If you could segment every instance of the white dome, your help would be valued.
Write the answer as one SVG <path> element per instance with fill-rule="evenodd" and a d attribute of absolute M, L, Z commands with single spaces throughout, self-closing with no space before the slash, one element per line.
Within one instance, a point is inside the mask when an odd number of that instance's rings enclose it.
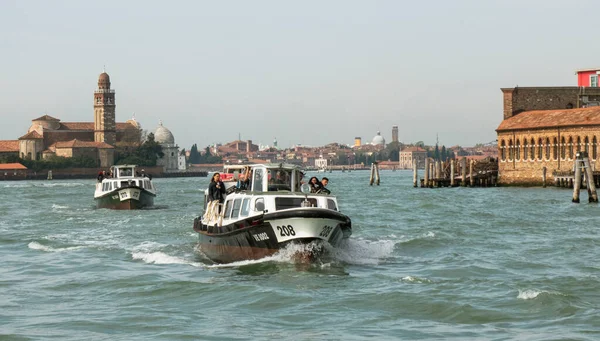
<path fill-rule="evenodd" d="M 379 131 L 378 131 L 376 136 L 372 139 L 372 145 L 385 145 L 385 139 L 381 136 Z"/>
<path fill-rule="evenodd" d="M 174 137 L 170 130 L 163 126 L 161 121 L 159 127 L 157 127 L 154 133 L 155 141 L 160 144 L 174 144 Z"/>

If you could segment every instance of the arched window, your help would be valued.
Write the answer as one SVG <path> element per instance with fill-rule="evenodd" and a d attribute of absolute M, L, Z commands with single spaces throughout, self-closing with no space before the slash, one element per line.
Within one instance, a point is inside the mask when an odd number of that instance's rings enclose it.
<path fill-rule="evenodd" d="M 566 157 L 566 145 L 564 135 L 561 139 L 560 154 L 560 158 L 564 160 Z"/>
<path fill-rule="evenodd" d="M 584 139 L 584 148 L 583 148 L 588 156 L 589 154 L 589 138 L 586 136 Z"/>
<path fill-rule="evenodd" d="M 521 148 L 520 141 L 518 138 L 516 141 L 516 153 L 515 158 L 516 160 L 520 160 L 520 154 Z"/>
<path fill-rule="evenodd" d="M 595 135 L 592 140 L 592 158 L 594 161 L 597 157 L 597 139 Z"/>
<path fill-rule="evenodd" d="M 509 160 L 514 160 L 514 152 L 513 143 L 512 139 L 509 139 L 508 150 L 509 148 L 508 155 Z"/>
<path fill-rule="evenodd" d="M 558 159 L 558 150 L 559 146 L 558 145 L 558 141 L 557 137 L 554 137 L 553 142 L 553 149 L 552 147 L 553 153 L 553 159 L 556 160 Z"/>
<path fill-rule="evenodd" d="M 505 142 L 503 139 L 501 142 L 500 152 L 501 154 L 501 160 L 505 161 L 506 159 L 506 147 Z"/>
<path fill-rule="evenodd" d="M 29 152 L 27 154 L 27 159 L 31 160 L 32 158 L 32 154 L 33 153 Z"/>
<path fill-rule="evenodd" d="M 577 152 L 581 151 L 581 139 L 578 135 L 577 139 L 576 148 Z"/>
<path fill-rule="evenodd" d="M 538 141 L 538 160 L 542 160 L 543 156 L 543 143 L 542 138 L 539 138 Z"/>
<path fill-rule="evenodd" d="M 524 139 L 523 142 L 524 143 L 523 148 L 523 160 L 526 161 L 528 160 L 528 154 L 529 146 L 527 144 L 527 139 Z"/>
<path fill-rule="evenodd" d="M 550 144 L 550 139 L 548 138 L 546 138 L 545 149 L 545 158 L 546 160 L 550 160 L 551 155 L 550 154 L 551 147 Z"/>
<path fill-rule="evenodd" d="M 533 138 L 532 137 L 530 144 L 530 160 L 534 160 L 535 158 L 535 142 Z"/>
<path fill-rule="evenodd" d="M 568 147 L 569 149 L 569 159 L 573 159 L 574 153 L 573 138 L 571 137 L 569 137 Z"/>

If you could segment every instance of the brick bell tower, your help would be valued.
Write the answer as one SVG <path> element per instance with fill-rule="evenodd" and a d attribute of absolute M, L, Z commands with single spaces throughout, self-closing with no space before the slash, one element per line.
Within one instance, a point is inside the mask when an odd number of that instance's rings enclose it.
<path fill-rule="evenodd" d="M 116 143 L 115 102 L 115 90 L 110 89 L 110 80 L 109 75 L 105 72 L 100 74 L 98 81 L 98 87 L 94 92 L 94 142 L 105 142 L 111 145 Z"/>

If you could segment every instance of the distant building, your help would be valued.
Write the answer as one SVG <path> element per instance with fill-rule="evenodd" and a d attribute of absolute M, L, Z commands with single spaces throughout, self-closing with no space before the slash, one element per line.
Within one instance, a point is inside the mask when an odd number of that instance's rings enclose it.
<path fill-rule="evenodd" d="M 361 145 L 361 137 L 355 137 L 354 142 L 354 147 L 360 147 Z"/>
<path fill-rule="evenodd" d="M 392 127 L 392 142 L 399 142 L 398 133 L 398 125 L 397 127 L 396 125 Z"/>
<path fill-rule="evenodd" d="M 373 137 L 372 142 L 371 144 L 374 146 L 379 146 L 383 148 L 385 148 L 385 140 L 382 135 L 381 137 L 380 131 L 377 131 L 377 135 Z"/>
<path fill-rule="evenodd" d="M 162 121 L 160 121 L 159 126 L 155 129 L 154 136 L 155 141 L 160 144 L 163 152 L 163 157 L 157 160 L 157 165 L 163 167 L 165 172 L 171 172 L 181 170 L 181 164 L 179 158 L 179 147 L 175 144 L 175 140 L 173 135 L 170 130 L 163 126 Z M 184 161 L 183 169 L 185 169 L 185 163 Z"/>
<path fill-rule="evenodd" d="M 57 156 L 69 157 L 84 156 L 94 159 L 100 167 L 107 167 L 114 164 L 114 146 L 120 143 L 136 143 L 140 141 L 141 131 L 140 125 L 133 119 L 123 123 L 115 123 L 115 91 L 111 87 L 109 75 L 104 72 L 98 78 L 98 87 L 93 93 L 94 122 L 63 122 L 59 119 L 46 115 L 33 119 L 31 125 L 26 134 L 20 137 L 17 141 L 0 141 L 0 146 L 4 146 L 5 151 L 9 146 L 14 154 L 15 142 L 18 143 L 18 156 L 24 159 L 39 160 Z"/>
<path fill-rule="evenodd" d="M 496 130 L 499 162 L 499 184 L 541 185 L 543 169 L 546 168 L 549 177 L 553 171 L 569 171 L 573 169 L 574 161 L 577 151 L 587 151 L 594 169 L 598 158 L 598 142 L 600 138 L 600 106 L 595 106 L 600 100 L 600 87 L 518 87 L 502 89 L 504 100 L 503 120 Z"/>
<path fill-rule="evenodd" d="M 425 165 L 425 160 L 427 157 L 427 151 L 417 146 L 412 146 L 404 149 L 399 152 L 399 167 L 402 169 L 412 169 L 415 162 L 418 169 L 424 169 Z"/>
<path fill-rule="evenodd" d="M 576 71 L 578 82 L 578 86 L 583 87 L 599 87 L 598 78 L 600 74 L 600 68 L 593 69 L 581 69 Z"/>

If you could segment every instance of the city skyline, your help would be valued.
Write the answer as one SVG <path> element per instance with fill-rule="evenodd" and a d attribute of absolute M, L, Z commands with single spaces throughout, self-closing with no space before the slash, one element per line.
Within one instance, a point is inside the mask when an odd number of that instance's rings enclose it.
<path fill-rule="evenodd" d="M 0 49 L 4 63 L 0 100 L 0 139 L 16 139 L 27 129 L 34 118 L 47 114 L 67 122 L 91 121 L 93 117 L 92 93 L 98 76 L 105 66 L 116 91 L 116 120 L 123 123 L 134 115 L 146 131 L 153 132 L 161 121 L 173 134 L 179 147 L 204 146 L 241 139 L 270 145 L 276 137 L 281 148 L 302 145 L 319 146 L 334 142 L 352 145 L 355 136 L 367 144 L 379 130 L 388 143 L 392 141 L 391 126 L 398 125 L 398 141 L 409 143 L 420 141 L 433 146 L 438 135 L 441 144 L 467 146 L 496 140 L 496 129 L 502 120 L 502 86 L 576 86 L 575 69 L 597 66 L 595 46 L 580 32 L 593 32 L 594 23 L 564 13 L 592 11 L 600 6 L 593 1 L 506 1 L 491 4 L 465 0 L 452 2 L 435 1 L 421 4 L 401 1 L 361 2 L 357 1 L 303 2 L 301 6 L 271 1 L 244 3 L 180 2 L 166 9 L 160 1 L 83 3 L 73 1 L 41 2 L 5 2 L 0 5 L 0 24 L 7 39 Z M 585 46 L 585 53 L 572 53 L 577 46 Z"/>

